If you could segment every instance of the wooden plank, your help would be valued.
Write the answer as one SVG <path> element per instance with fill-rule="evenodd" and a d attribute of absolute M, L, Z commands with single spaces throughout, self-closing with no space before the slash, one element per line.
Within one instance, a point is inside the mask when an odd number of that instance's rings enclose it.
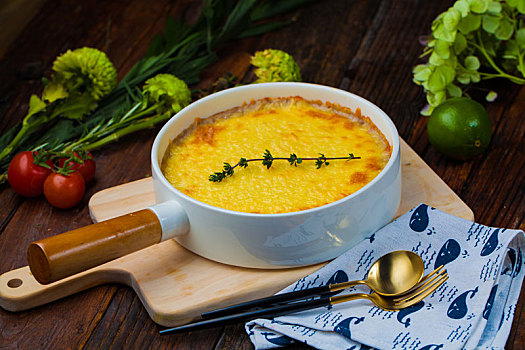
<path fill-rule="evenodd" d="M 45 2 L 45 0 L 3 0 L 0 4 L 0 23 L 2 23 L 2 29 L 0 32 L 0 58 L 3 56 L 9 46 L 16 38 L 24 28 L 38 12 Z"/>

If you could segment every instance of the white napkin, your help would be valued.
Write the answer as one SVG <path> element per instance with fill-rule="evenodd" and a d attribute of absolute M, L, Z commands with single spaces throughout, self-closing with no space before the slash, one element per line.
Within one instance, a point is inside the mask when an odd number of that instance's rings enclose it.
<path fill-rule="evenodd" d="M 370 348 L 387 349 L 503 349 L 509 334 L 524 275 L 522 252 L 525 248 L 525 236 L 523 231 L 488 227 L 444 213 L 425 204 L 421 204 L 383 228 L 355 247 L 317 271 L 283 290 L 285 292 L 332 283 L 366 278 L 366 273 L 373 262 L 381 256 L 394 250 L 410 250 L 419 254 L 425 262 L 425 273 L 429 273 L 441 264 L 445 265 L 449 275 L 448 281 L 428 297 L 412 307 L 396 312 L 386 311 L 374 306 L 370 301 L 363 299 L 278 317 L 272 320 L 257 319 L 245 324 L 251 340 L 257 349 L 273 348 L 299 341 L 320 349 L 366 349 Z M 369 291 L 366 287 L 353 288 L 348 292 Z"/>

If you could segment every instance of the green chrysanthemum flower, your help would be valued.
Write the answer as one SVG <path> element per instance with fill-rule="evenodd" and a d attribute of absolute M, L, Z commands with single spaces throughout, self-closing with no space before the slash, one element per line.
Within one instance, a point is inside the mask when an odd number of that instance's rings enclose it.
<path fill-rule="evenodd" d="M 182 80 L 170 74 L 159 74 L 147 80 L 143 88 L 144 95 L 148 97 L 149 102 L 157 104 L 158 106 L 156 110 L 158 114 L 166 114 L 164 113 L 175 114 L 191 102 L 191 92 L 186 83 Z"/>
<path fill-rule="evenodd" d="M 52 83 L 57 83 L 62 84 L 68 93 L 78 92 L 82 95 L 85 91 L 96 101 L 108 94 L 117 86 L 117 74 L 116 70 L 106 54 L 96 49 L 87 47 L 84 47 L 73 51 L 69 50 L 55 59 L 53 66 L 55 76 Z"/>
<path fill-rule="evenodd" d="M 256 83 L 271 82 L 288 82 L 301 81 L 300 69 L 292 56 L 283 51 L 274 49 L 267 49 L 265 50 L 256 52 L 251 59 L 251 64 L 258 68 L 254 72 L 257 77 Z"/>

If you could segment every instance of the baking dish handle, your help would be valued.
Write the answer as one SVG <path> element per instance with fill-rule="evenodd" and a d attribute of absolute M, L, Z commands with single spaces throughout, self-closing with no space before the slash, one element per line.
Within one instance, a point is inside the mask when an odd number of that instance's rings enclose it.
<path fill-rule="evenodd" d="M 185 210 L 177 201 L 167 201 L 152 206 L 145 209 L 134 212 L 37 241 L 30 244 L 27 251 L 28 261 L 31 272 L 37 281 L 42 284 L 47 284 L 86 270 L 176 236 L 188 233 L 190 225 Z"/>

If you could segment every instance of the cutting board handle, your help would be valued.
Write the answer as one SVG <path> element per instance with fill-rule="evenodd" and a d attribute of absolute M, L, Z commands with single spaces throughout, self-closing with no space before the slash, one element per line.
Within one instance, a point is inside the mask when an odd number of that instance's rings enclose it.
<path fill-rule="evenodd" d="M 78 273 L 136 251 L 189 231 L 189 224 L 185 212 L 178 203 L 169 201 L 128 214 L 37 241 L 30 244 L 27 253 L 30 270 L 37 281 L 42 284 L 47 284 Z"/>
<path fill-rule="evenodd" d="M 126 270 L 114 265 L 107 268 L 103 267 L 90 270 L 62 280 L 50 284 L 44 285 L 40 284 L 33 276 L 28 266 L 9 271 L 0 276 L 0 307 L 8 311 L 16 312 L 26 310 L 54 301 L 102 284 L 109 283 L 119 283 L 130 285 L 130 275 Z"/>

